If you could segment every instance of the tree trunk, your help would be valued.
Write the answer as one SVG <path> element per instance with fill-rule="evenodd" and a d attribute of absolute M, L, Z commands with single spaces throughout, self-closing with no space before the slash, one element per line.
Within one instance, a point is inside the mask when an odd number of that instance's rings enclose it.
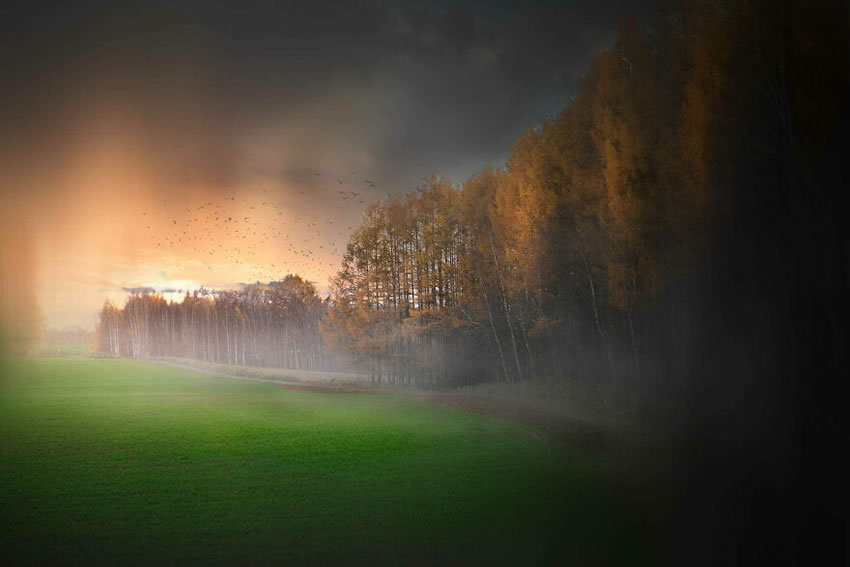
<path fill-rule="evenodd" d="M 595 289 L 595 285 L 592 276 L 589 263 L 584 251 L 581 252 L 586 274 L 591 292 L 592 305 L 597 332 L 601 338 L 604 347 L 606 351 L 609 371 L 609 374 L 613 374 L 614 367 L 613 362 L 613 356 L 611 344 L 602 328 L 598 310 L 597 299 Z"/>
<path fill-rule="evenodd" d="M 509 380 L 507 366 L 503 351 L 497 330 L 495 326 L 492 311 L 483 281 L 481 282 L 482 292 L 487 310 L 490 324 L 496 346 L 498 351 L 506 381 Z"/>
<path fill-rule="evenodd" d="M 489 236 L 491 249 L 499 283 L 504 306 L 506 319 L 508 324 L 512 344 L 513 352 L 519 379 L 523 380 L 523 374 L 519 358 L 515 332 L 511 320 L 510 307 L 507 299 L 495 248 L 492 230 L 489 230 Z"/>

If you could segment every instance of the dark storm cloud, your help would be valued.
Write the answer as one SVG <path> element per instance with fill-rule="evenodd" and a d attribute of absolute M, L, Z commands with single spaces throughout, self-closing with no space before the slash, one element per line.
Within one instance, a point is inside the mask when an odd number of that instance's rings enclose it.
<path fill-rule="evenodd" d="M 458 176 L 490 163 L 498 166 L 513 139 L 526 127 L 556 112 L 566 101 L 595 52 L 611 43 L 619 14 L 628 9 L 645 17 L 654 2 L 615 0 L 587 3 L 429 2 L 394 3 L 365 0 L 361 2 L 237 3 L 222 5 L 205 2 L 83 3 L 22 3 L 3 8 L 1 116 L 6 127 L 0 137 L 5 160 L 27 160 L 36 152 L 57 153 L 86 133 L 130 133 L 140 151 L 147 155 L 162 178 L 174 183 L 189 175 L 221 186 L 237 183 L 244 170 L 269 170 L 269 163 L 252 164 L 245 140 L 282 150 L 273 170 L 284 176 L 317 168 L 353 169 L 358 163 L 386 189 L 405 190 L 421 176 L 433 171 Z"/>

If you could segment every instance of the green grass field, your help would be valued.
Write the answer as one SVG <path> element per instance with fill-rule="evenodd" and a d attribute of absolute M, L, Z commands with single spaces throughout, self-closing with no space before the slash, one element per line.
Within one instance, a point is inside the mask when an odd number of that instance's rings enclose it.
<path fill-rule="evenodd" d="M 43 358 L 3 360 L 0 372 L 0 562 L 9 563 L 305 564 L 564 563 L 594 564 L 622 560 L 638 562 L 643 557 L 633 530 L 627 528 L 613 484 L 600 464 L 519 424 L 432 406 L 412 397 L 369 394 L 326 394 L 287 390 L 275 384 L 236 381 L 137 361 Z"/>

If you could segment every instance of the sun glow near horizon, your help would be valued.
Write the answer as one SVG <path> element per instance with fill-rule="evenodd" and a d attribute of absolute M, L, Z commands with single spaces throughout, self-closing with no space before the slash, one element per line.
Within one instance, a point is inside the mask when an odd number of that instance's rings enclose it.
<path fill-rule="evenodd" d="M 34 212 L 39 295 L 49 327 L 94 326 L 99 307 L 106 300 L 123 305 L 129 289 L 150 288 L 174 301 L 181 301 L 186 291 L 205 289 L 236 289 L 242 283 L 278 280 L 291 273 L 313 282 L 320 293 L 328 293 L 328 282 L 338 268 L 347 239 L 367 204 L 355 201 L 355 207 L 333 206 L 324 188 L 301 189 L 270 185 L 249 191 L 215 190 L 186 192 L 170 191 L 142 197 L 131 190 L 125 199 L 66 196 L 66 205 L 56 202 Z M 63 209 L 69 212 L 59 223 L 51 220 L 54 212 Z"/>

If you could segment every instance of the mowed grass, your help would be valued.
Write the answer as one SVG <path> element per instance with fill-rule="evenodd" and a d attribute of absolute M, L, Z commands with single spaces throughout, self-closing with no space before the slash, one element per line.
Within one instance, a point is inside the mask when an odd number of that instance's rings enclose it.
<path fill-rule="evenodd" d="M 3 360 L 0 370 L 0 560 L 4 563 L 332 564 L 529 563 L 606 563 L 616 554 L 638 560 L 636 542 L 622 522 L 616 493 L 602 467 L 565 445 L 554 443 L 517 424 L 433 406 L 408 396 L 314 393 L 288 390 L 274 384 L 230 380 L 138 361 L 41 358 Z"/>

